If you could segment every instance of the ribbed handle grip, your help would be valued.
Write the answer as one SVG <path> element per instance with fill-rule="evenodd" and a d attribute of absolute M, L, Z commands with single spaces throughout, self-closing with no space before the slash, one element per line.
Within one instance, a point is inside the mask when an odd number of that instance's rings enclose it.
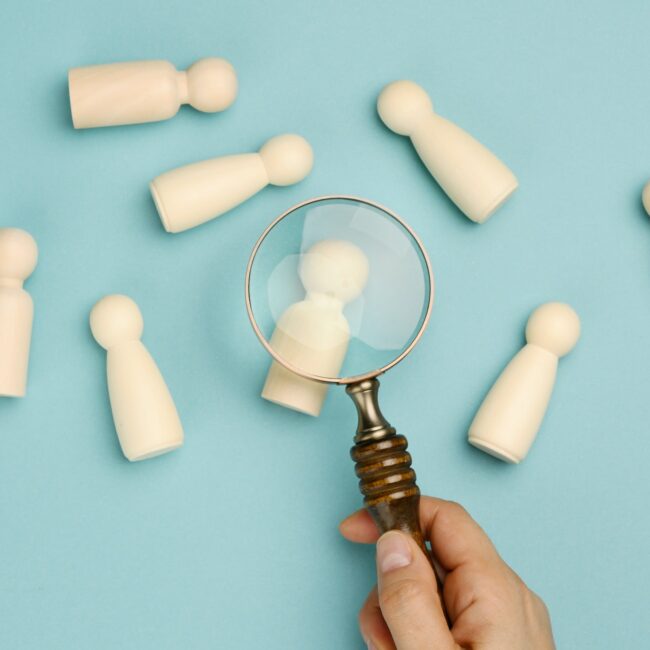
<path fill-rule="evenodd" d="M 410 534 L 428 556 L 419 522 L 419 502 L 420 492 L 416 482 L 416 475 L 411 466 L 411 457 L 407 450 L 407 440 L 403 435 L 399 435 L 383 416 L 378 406 L 378 393 L 379 383 L 376 378 L 347 386 L 347 391 L 357 408 L 359 422 L 351 455 L 356 464 L 356 473 L 360 480 L 359 485 L 366 505 L 381 532 L 398 529 Z"/>

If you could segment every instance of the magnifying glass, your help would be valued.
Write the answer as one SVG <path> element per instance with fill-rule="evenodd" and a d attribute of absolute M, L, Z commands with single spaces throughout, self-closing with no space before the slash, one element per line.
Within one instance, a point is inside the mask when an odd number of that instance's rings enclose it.
<path fill-rule="evenodd" d="M 428 556 L 419 523 L 418 510 L 420 494 L 405 437 L 397 432 L 383 416 L 378 404 L 379 376 L 404 359 L 418 343 L 429 321 L 433 298 L 433 277 L 428 257 L 417 235 L 396 213 L 368 200 L 344 195 L 314 198 L 290 208 L 271 223 L 255 244 L 246 271 L 246 307 L 253 329 L 273 360 L 262 395 L 267 399 L 305 413 L 318 416 L 329 384 L 344 384 L 357 409 L 358 426 L 351 451 L 365 504 L 381 532 L 398 529 L 410 534 Z"/>

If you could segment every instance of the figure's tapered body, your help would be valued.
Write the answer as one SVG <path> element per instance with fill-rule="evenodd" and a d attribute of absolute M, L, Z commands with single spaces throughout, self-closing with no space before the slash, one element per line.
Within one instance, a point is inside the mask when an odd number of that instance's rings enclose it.
<path fill-rule="evenodd" d="M 34 311 L 32 298 L 23 288 L 23 282 L 33 271 L 37 263 L 38 253 L 37 245 L 31 235 L 25 231 L 15 228 L 0 228 L 0 396 L 13 397 L 23 397 L 26 393 L 33 318 Z"/>
<path fill-rule="evenodd" d="M 91 311 L 91 327 L 94 337 L 107 351 L 107 382 L 110 401 L 115 427 L 123 453 L 131 461 L 143 460 L 172 450 L 182 445 L 184 437 L 183 429 L 173 400 L 165 382 L 154 360 L 140 340 L 143 327 L 142 317 L 137 306 L 130 298 L 120 295 L 110 295 L 99 301 Z"/>
<path fill-rule="evenodd" d="M 468 133 L 450 121 L 435 113 L 430 99 L 424 90 L 412 81 L 395 81 L 385 87 L 380 94 L 377 106 L 380 117 L 387 127 L 399 134 L 409 136 L 418 154 L 429 171 L 449 197 L 467 217 L 478 223 L 486 221 L 519 186 L 516 177 L 495 155 Z"/>

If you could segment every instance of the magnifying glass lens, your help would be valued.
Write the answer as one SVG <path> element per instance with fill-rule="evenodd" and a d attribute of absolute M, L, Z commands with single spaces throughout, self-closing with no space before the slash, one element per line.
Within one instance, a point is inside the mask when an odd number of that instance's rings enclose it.
<path fill-rule="evenodd" d="M 280 363 L 308 378 L 337 383 L 351 383 L 360 377 L 380 374 L 406 354 L 417 340 L 427 321 L 431 302 L 432 284 L 428 261 L 416 236 L 397 216 L 378 206 L 358 199 L 324 197 L 298 206 L 277 220 L 258 243 L 249 271 L 249 298 L 253 321 L 263 342 Z"/>

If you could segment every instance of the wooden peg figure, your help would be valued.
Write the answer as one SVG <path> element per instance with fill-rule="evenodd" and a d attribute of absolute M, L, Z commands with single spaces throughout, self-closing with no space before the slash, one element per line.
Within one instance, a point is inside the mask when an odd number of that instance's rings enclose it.
<path fill-rule="evenodd" d="M 26 392 L 33 317 L 33 302 L 31 297 L 23 288 L 23 283 L 32 273 L 36 267 L 38 256 L 38 249 L 35 241 L 31 235 L 25 231 L 17 228 L 0 228 L 0 396 L 23 397 Z"/>
<path fill-rule="evenodd" d="M 412 81 L 402 80 L 388 84 L 380 93 L 377 104 L 378 114 L 388 128 L 398 134 L 408 136 L 426 167 L 447 195 L 469 219 L 482 224 L 502 205 L 518 186 L 517 178 L 491 151 L 458 126 L 434 112 L 433 105 L 425 90 Z"/>
<path fill-rule="evenodd" d="M 223 214 L 248 199 L 268 185 L 285 186 L 297 183 L 309 174 L 313 165 L 313 154 L 310 144 L 297 134 L 284 134 L 272 138 L 265 143 L 258 152 L 224 156 L 187 165 L 161 174 L 150 183 L 150 190 L 165 231 L 177 233 L 202 224 Z"/>
<path fill-rule="evenodd" d="M 183 104 L 189 104 L 201 112 L 216 112 L 225 110 L 235 101 L 238 88 L 237 78 L 233 67 L 226 59 L 210 57 L 197 61 L 186 71 L 178 71 L 170 62 L 159 60 L 126 62 L 75 68 L 71 69 L 68 74 L 70 104 L 74 129 L 79 129 L 151 122 L 172 118 Z"/>
<path fill-rule="evenodd" d="M 571 351 L 580 337 L 580 321 L 575 311 L 568 304 L 551 302 L 538 307 L 531 315 L 526 326 L 526 344 L 508 364 L 483 401 L 469 429 L 469 442 L 478 448 L 506 462 L 518 463 L 525 458 L 538 432 L 547 409 L 555 383 L 559 359 Z"/>
<path fill-rule="evenodd" d="M 100 300 L 91 310 L 90 325 L 94 338 L 107 352 L 107 382 L 114 423 L 122 450 L 128 460 L 135 461 L 147 459 L 170 451 L 183 445 L 184 433 L 175 405 L 164 380 L 154 360 L 140 340 L 143 330 L 143 320 L 139 308 L 131 298 L 123 295 L 109 295 Z"/>

